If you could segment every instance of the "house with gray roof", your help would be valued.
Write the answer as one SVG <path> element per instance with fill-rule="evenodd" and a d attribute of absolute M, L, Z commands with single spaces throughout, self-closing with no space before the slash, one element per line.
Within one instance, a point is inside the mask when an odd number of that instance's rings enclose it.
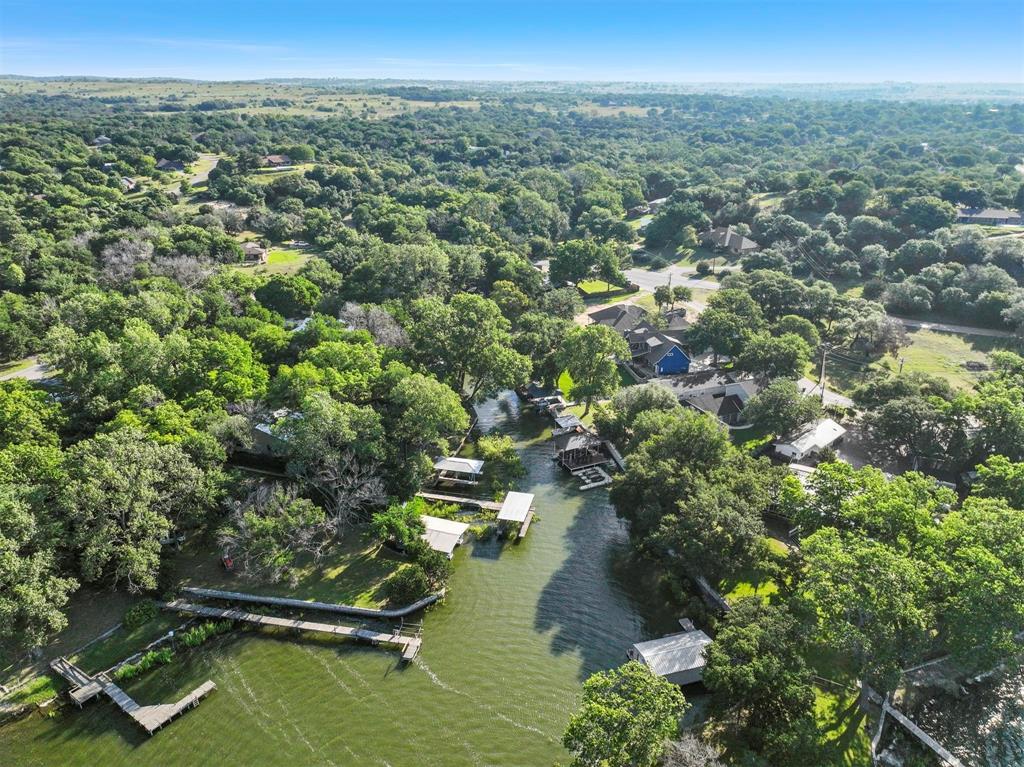
<path fill-rule="evenodd" d="M 760 247 L 757 242 L 741 234 L 731 226 L 712 228 L 701 236 L 705 245 L 720 250 L 724 250 L 737 255 L 742 255 L 758 251 Z"/>
<path fill-rule="evenodd" d="M 964 208 L 959 209 L 956 223 L 965 224 L 988 225 L 1021 225 L 1024 221 L 1020 212 L 1008 209 L 986 208 Z"/>
<path fill-rule="evenodd" d="M 726 425 L 732 427 L 739 425 L 743 422 L 742 412 L 749 400 L 759 392 L 761 387 L 754 378 L 741 376 L 730 372 L 713 369 L 690 374 L 676 378 L 656 378 L 654 382 L 666 387 L 674 393 L 681 404 L 713 416 Z"/>
<path fill-rule="evenodd" d="M 647 321 L 648 315 L 646 311 L 640 307 L 628 304 L 620 304 L 596 310 L 588 315 L 593 323 L 604 325 L 624 334 L 631 330 L 641 323 Z"/>

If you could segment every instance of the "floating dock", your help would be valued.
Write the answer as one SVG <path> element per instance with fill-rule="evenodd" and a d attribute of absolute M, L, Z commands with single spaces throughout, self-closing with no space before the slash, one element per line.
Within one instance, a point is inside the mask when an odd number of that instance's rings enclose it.
<path fill-rule="evenodd" d="M 401 651 L 403 661 L 410 661 L 417 656 L 423 640 L 418 636 L 406 636 L 396 631 L 388 633 L 363 628 L 307 621 L 256 614 L 239 609 L 227 609 L 191 604 L 178 600 L 162 605 L 165 609 L 209 618 L 226 619 L 248 623 L 254 625 L 289 629 L 297 631 L 326 634 L 365 641 L 375 645 L 383 645 L 393 647 Z"/>

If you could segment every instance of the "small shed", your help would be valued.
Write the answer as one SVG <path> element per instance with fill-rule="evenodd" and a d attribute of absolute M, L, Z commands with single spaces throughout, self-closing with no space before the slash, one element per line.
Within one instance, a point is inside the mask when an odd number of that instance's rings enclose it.
<path fill-rule="evenodd" d="M 691 630 L 669 635 L 662 638 L 634 644 L 627 652 L 628 658 L 642 662 L 655 674 L 664 678 L 668 681 L 681 686 L 701 682 L 706 661 L 702 650 L 713 641 L 703 630 Z"/>
<path fill-rule="evenodd" d="M 444 554 L 451 559 L 457 546 L 463 543 L 464 537 L 469 528 L 467 524 L 423 514 L 420 519 L 424 522 L 425 529 L 422 538 L 430 548 Z"/>
<path fill-rule="evenodd" d="M 457 457 L 439 457 L 435 462 L 433 467 L 436 474 L 436 478 L 438 482 L 454 484 L 473 485 L 477 484 L 483 472 L 484 461 L 480 460 Z"/>
<path fill-rule="evenodd" d="M 826 418 L 810 423 L 794 434 L 775 443 L 775 450 L 777 454 L 791 461 L 799 461 L 839 442 L 846 433 L 846 429 L 830 418 Z"/>
<path fill-rule="evenodd" d="M 244 261 L 248 263 L 266 263 L 268 259 L 267 249 L 263 247 L 259 242 L 246 242 L 241 245 Z"/>

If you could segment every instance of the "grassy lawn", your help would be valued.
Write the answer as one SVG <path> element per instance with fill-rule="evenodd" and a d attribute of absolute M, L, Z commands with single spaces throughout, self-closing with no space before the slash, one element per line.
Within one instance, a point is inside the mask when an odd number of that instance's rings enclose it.
<path fill-rule="evenodd" d="M 945 379 L 958 389 L 968 389 L 973 387 L 979 374 L 967 370 L 962 364 L 967 361 L 986 362 L 988 352 L 1008 347 L 1007 339 L 983 336 L 963 335 L 927 330 L 913 330 L 908 333 L 912 344 L 898 352 L 904 359 L 904 371 L 928 373 Z M 882 359 L 882 364 L 898 370 L 898 360 L 890 356 Z"/>
<path fill-rule="evenodd" d="M 278 178 L 291 175 L 301 174 L 315 167 L 315 163 L 302 163 L 280 169 L 274 168 L 263 168 L 253 171 L 249 176 L 252 181 L 259 184 L 269 184 Z"/>
<path fill-rule="evenodd" d="M 778 206 L 785 197 L 785 193 L 779 192 L 765 192 L 753 195 L 753 200 L 756 201 L 762 210 L 769 210 Z"/>
<path fill-rule="evenodd" d="M 597 297 L 605 298 L 620 294 L 627 293 L 623 287 L 608 283 L 602 280 L 584 280 L 577 284 L 578 289 L 582 292 L 585 299 Z"/>
<path fill-rule="evenodd" d="M 109 637 L 90 646 L 72 657 L 72 661 L 87 673 L 94 674 L 109 668 L 164 635 L 169 631 L 186 622 L 187 616 L 160 611 L 153 620 L 133 630 L 121 627 Z"/>
<path fill-rule="evenodd" d="M 888 355 L 859 368 L 851 364 L 830 361 L 826 371 L 829 388 L 847 394 L 870 377 L 873 371 L 887 369 L 896 372 L 899 368 L 899 357 L 904 357 L 904 372 L 920 372 L 946 379 L 955 389 L 965 390 L 972 389 L 982 373 L 969 371 L 963 366 L 966 361 L 986 362 L 988 353 L 1001 349 L 1012 349 L 1012 340 L 985 336 L 966 335 L 919 329 L 908 329 L 909 345 L 900 350 L 897 356 Z M 817 366 L 807 372 L 807 378 L 817 381 Z"/>
<path fill-rule="evenodd" d="M 870 737 L 864 726 L 866 715 L 858 706 L 858 693 L 854 690 L 846 690 L 833 687 L 815 686 L 815 716 L 821 735 L 821 742 L 824 747 L 824 756 L 828 761 L 824 763 L 829 767 L 866 767 L 871 764 L 870 751 Z"/>
<path fill-rule="evenodd" d="M 752 451 L 756 449 L 773 438 L 774 434 L 761 427 L 753 426 L 751 428 L 745 429 L 730 429 L 729 434 L 730 438 L 734 445 L 748 451 Z"/>
<path fill-rule="evenodd" d="M 25 369 L 29 367 L 34 363 L 35 359 L 34 357 L 28 357 L 23 359 L 4 363 L 0 363 L 0 375 L 11 374 Z"/>
<path fill-rule="evenodd" d="M 268 259 L 266 264 L 249 265 L 239 264 L 232 267 L 255 274 L 266 275 L 282 274 L 289 275 L 297 273 L 313 254 L 307 251 L 285 246 L 271 247 L 268 253 Z"/>
<path fill-rule="evenodd" d="M 346 604 L 379 609 L 384 603 L 382 589 L 383 581 L 405 562 L 404 558 L 379 545 L 366 528 L 355 528 L 318 562 L 301 557 L 291 570 L 292 579 L 274 583 L 258 578 L 248 578 L 238 572 L 227 572 L 220 563 L 220 548 L 206 541 L 185 548 L 174 560 L 174 571 L 180 574 L 178 585 L 200 587 Z"/>
<path fill-rule="evenodd" d="M 766 568 L 754 567 L 740 573 L 733 579 L 728 579 L 720 585 L 720 590 L 727 601 L 731 602 L 745 597 L 758 596 L 766 600 L 779 591 L 778 584 L 773 580 L 771 572 Z M 788 555 L 788 549 L 783 542 L 769 537 L 765 539 L 770 550 L 772 558 L 782 559 Z"/>
<path fill-rule="evenodd" d="M 379 545 L 366 528 L 355 528 L 318 562 L 301 558 L 293 568 L 294 580 L 277 583 L 247 578 L 242 573 L 225 571 L 220 562 L 220 549 L 210 541 L 189 542 L 172 560 L 176 588 L 185 585 L 379 608 L 386 604 L 382 585 L 390 575 L 406 563 L 403 557 Z M 75 595 L 69 608 L 69 627 L 44 648 L 44 660 L 70 653 L 120 622 L 126 609 L 139 600 L 117 592 L 98 592 L 84 588 Z M 73 660 L 90 674 L 110 667 L 186 621 L 183 615 L 160 612 L 154 620 L 132 631 L 120 627 L 106 638 L 73 655 Z M 4 700 L 15 702 L 40 702 L 53 696 L 59 684 L 44 673 Z M 2 679 L 7 683 L 26 678 L 31 670 L 12 667 L 5 668 Z"/>

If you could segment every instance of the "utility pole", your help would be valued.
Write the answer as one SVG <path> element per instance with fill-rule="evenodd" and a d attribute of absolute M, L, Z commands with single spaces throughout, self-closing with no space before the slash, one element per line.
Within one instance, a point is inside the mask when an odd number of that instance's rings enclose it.
<path fill-rule="evenodd" d="M 828 349 L 826 345 L 822 343 L 822 352 L 820 365 L 819 378 L 821 389 L 820 401 L 822 405 L 824 404 L 826 381 L 825 373 L 826 369 L 826 361 Z"/>
<path fill-rule="evenodd" d="M 900 358 L 899 356 L 899 367 L 898 376 L 901 376 L 903 371 L 905 361 L 905 357 L 901 356 Z"/>

